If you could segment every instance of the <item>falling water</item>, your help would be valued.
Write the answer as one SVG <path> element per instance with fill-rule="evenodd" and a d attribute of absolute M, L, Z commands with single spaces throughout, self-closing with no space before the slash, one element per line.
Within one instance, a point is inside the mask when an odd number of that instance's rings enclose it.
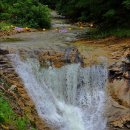
<path fill-rule="evenodd" d="M 22 79 L 25 85 L 26 90 L 34 102 L 38 113 L 40 117 L 46 121 L 53 129 L 60 130 L 106 130 L 106 121 L 103 115 L 104 111 L 105 95 L 105 88 L 107 77 L 107 69 L 106 65 L 102 64 L 98 65 L 94 65 L 90 67 L 83 68 L 78 64 L 72 64 L 64 66 L 61 68 L 54 68 L 50 66 L 48 69 L 44 68 L 41 68 L 39 63 L 37 59 L 29 58 L 25 61 L 21 61 L 17 54 L 13 60 L 17 72 Z"/>

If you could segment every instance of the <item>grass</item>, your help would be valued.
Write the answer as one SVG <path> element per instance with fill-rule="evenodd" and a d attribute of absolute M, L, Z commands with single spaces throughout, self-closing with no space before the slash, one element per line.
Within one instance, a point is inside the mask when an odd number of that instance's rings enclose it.
<path fill-rule="evenodd" d="M 10 129 L 8 128 L 11 127 L 16 130 L 36 130 L 36 129 L 32 127 L 32 129 L 29 125 L 30 125 L 30 121 L 25 117 L 18 116 L 12 109 L 12 108 L 7 100 L 2 96 L 1 91 L 0 94 L 0 126 L 2 126 L 4 128 Z M 29 126 L 29 128 L 27 127 Z"/>
<path fill-rule="evenodd" d="M 18 117 L 11 108 L 11 107 L 7 101 L 1 96 L 0 97 L 0 124 L 4 124 L 5 127 L 12 126 L 16 129 L 19 130 L 26 130 L 26 126 L 27 122 L 28 122 L 26 118 L 22 117 Z"/>
<path fill-rule="evenodd" d="M 130 28 L 114 28 L 116 29 L 111 29 L 102 31 L 97 29 L 90 29 L 88 32 L 88 38 L 93 39 L 98 39 L 105 38 L 111 36 L 115 36 L 120 38 L 129 37 L 130 37 Z"/>
<path fill-rule="evenodd" d="M 10 127 L 14 130 L 36 130 L 33 126 L 30 121 L 26 116 L 27 115 L 21 115 L 23 116 L 16 114 L 13 110 L 13 109 L 10 104 L 8 100 L 9 97 L 6 97 L 3 91 L 0 88 L 0 129 L 9 129 Z M 3 80 L 0 76 L 0 84 L 3 84 L 4 86 L 4 88 L 8 88 L 10 85 L 11 84 L 7 84 L 4 79 Z"/>
<path fill-rule="evenodd" d="M 11 23 L 4 22 L 0 22 L 0 31 L 8 31 L 12 29 L 11 24 Z"/>

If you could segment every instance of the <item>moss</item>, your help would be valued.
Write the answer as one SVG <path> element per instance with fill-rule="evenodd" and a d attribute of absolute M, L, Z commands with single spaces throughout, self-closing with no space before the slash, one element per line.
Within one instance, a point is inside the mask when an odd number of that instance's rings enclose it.
<path fill-rule="evenodd" d="M 17 129 L 18 130 L 29 130 L 31 128 L 31 129 L 35 130 L 36 129 L 32 127 L 32 128 L 30 127 L 31 124 L 27 117 L 25 116 L 22 117 L 16 114 L 13 110 L 8 101 L 3 97 L 1 93 L 0 94 L 0 125 L 4 125 L 8 127 L 13 126 L 13 128 Z"/>

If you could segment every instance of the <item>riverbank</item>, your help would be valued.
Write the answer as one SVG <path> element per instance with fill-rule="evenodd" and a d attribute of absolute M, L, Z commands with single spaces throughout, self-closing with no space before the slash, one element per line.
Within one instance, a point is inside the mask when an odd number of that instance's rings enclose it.
<path fill-rule="evenodd" d="M 130 61 L 129 57 L 130 53 L 130 38 L 124 38 L 108 37 L 110 38 L 95 40 L 86 40 L 78 41 L 72 44 L 76 46 L 83 57 L 84 61 L 84 64 L 89 65 L 91 65 L 99 63 L 101 57 L 102 58 L 108 58 L 103 62 L 107 62 L 108 66 L 109 74 L 109 82 L 107 86 L 107 91 L 108 97 L 106 109 L 106 113 L 108 121 L 110 126 L 110 130 L 117 129 L 117 130 L 121 129 L 125 129 L 129 128 L 129 122 L 126 126 L 125 122 L 126 123 L 130 121 L 130 113 L 129 109 L 130 105 L 130 80 L 130 76 L 129 65 Z"/>
<path fill-rule="evenodd" d="M 21 54 L 25 54 L 23 53 L 30 50 L 33 54 L 33 51 L 38 54 L 39 51 L 39 59 L 44 66 L 45 64 L 41 61 L 51 61 L 54 66 L 59 68 L 60 67 L 64 66 L 67 62 L 72 63 L 76 60 L 71 60 L 71 59 L 75 59 L 75 56 L 77 52 L 75 49 L 77 48 L 83 61 L 82 62 L 84 63 L 84 67 L 86 66 L 90 66 L 94 64 L 98 64 L 100 58 L 98 57 L 106 57 L 107 59 L 108 67 L 110 72 L 115 72 L 109 77 L 110 81 L 108 85 L 108 99 L 106 109 L 107 110 L 106 115 L 108 119 L 109 129 L 112 130 L 118 127 L 117 130 L 122 129 L 126 129 L 127 130 L 126 125 L 127 122 L 129 122 L 129 105 L 125 105 L 127 101 L 129 104 L 129 90 L 130 92 L 129 86 L 129 82 L 125 84 L 125 80 L 127 81 L 126 77 L 125 79 L 125 74 L 129 72 L 129 71 L 122 72 L 122 69 L 120 68 L 124 62 L 124 60 L 122 61 L 129 53 L 129 44 L 130 40 L 129 38 L 125 39 L 118 39 L 113 37 L 113 38 L 104 39 L 100 40 L 87 40 L 89 41 L 85 40 L 78 41 L 71 43 L 71 48 L 69 52 L 68 52 L 70 59 L 65 59 L 67 60 L 64 59 L 65 55 L 65 50 L 63 50 L 67 47 L 63 48 L 49 49 L 46 48 L 42 49 L 35 48 L 31 49 L 26 48 L 26 49 L 21 48 Z M 19 89 L 18 84 L 22 81 L 19 81 L 15 82 L 14 79 L 10 79 L 8 76 L 10 75 L 6 68 L 2 70 L 7 71 L 1 74 L 4 76 L 3 74 L 6 74 L 8 80 L 9 78 L 11 82 L 13 81 L 12 85 L 16 85 Z M 12 48 L 8 48 L 10 52 L 10 53 L 14 53 L 17 51 L 15 47 L 12 51 Z M 123 85 L 118 87 L 118 84 L 122 84 Z M 72 57 L 69 55 L 72 54 Z M 116 77 L 115 73 L 116 74 L 118 75 Z M 21 93 L 21 90 L 18 92 Z M 22 94 L 21 97 L 23 98 Z M 28 102 L 27 99 L 26 102 Z M 117 80 L 120 79 L 122 80 Z M 24 87 L 19 87 L 22 88 Z M 26 93 L 25 91 L 24 94 Z M 112 111 L 114 112 L 109 112 Z"/>
<path fill-rule="evenodd" d="M 53 29 L 49 30 L 44 30 L 36 32 L 19 33 L 9 36 L 4 37 L 1 41 L 0 48 L 5 49 L 7 53 L 1 55 L 1 76 L 7 80 L 7 82 L 16 87 L 11 88 L 11 91 L 14 92 L 13 98 L 16 98 L 10 102 L 12 103 L 16 102 L 25 114 L 27 114 L 29 119 L 36 125 L 36 129 L 41 130 L 45 129 L 45 130 L 49 129 L 47 125 L 39 118 L 38 114 L 35 109 L 34 104 L 28 95 L 20 78 L 16 73 L 9 58 L 7 54 L 14 54 L 20 52 L 22 58 L 24 58 L 24 54 L 28 53 L 32 56 L 37 55 L 39 60 L 43 66 L 47 67 L 46 66 L 45 62 L 49 60 L 50 65 L 59 68 L 67 64 L 81 62 L 83 63 L 83 67 L 91 66 L 97 64 L 102 61 L 107 63 L 108 69 L 110 75 L 107 90 L 108 98 L 106 102 L 106 112 L 105 114 L 108 120 L 108 128 L 111 130 L 115 129 L 120 130 L 128 129 L 129 126 L 127 124 L 130 120 L 128 117 L 129 112 L 128 108 L 130 104 L 128 104 L 129 100 L 129 93 L 130 89 L 129 78 L 129 69 L 124 70 L 123 66 L 125 62 L 128 67 L 129 63 L 126 58 L 129 54 L 130 44 L 130 38 L 122 38 L 110 37 L 105 39 L 93 40 L 81 40 L 78 38 L 86 32 L 86 28 L 82 28 L 74 26 L 70 24 L 66 24 L 64 20 L 60 19 L 54 19 L 53 24 Z M 8 91 L 8 87 L 6 91 Z M 121 84 L 121 86 L 118 85 Z"/>

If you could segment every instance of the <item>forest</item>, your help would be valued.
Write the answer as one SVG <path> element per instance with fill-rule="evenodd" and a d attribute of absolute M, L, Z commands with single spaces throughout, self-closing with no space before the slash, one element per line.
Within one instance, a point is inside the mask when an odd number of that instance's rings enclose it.
<path fill-rule="evenodd" d="M 56 0 L 52 2 L 51 0 L 2 0 L 0 2 L 0 21 L 6 21 L 10 23 L 20 25 L 22 26 L 26 26 L 38 28 L 38 27 L 42 28 L 44 27 L 49 28 L 51 19 L 50 18 L 50 10 L 53 9 L 58 11 L 58 13 L 63 15 L 69 18 L 73 21 L 92 22 L 100 28 L 104 29 L 109 28 L 126 28 L 130 27 L 130 0 L 97 0 Z"/>

